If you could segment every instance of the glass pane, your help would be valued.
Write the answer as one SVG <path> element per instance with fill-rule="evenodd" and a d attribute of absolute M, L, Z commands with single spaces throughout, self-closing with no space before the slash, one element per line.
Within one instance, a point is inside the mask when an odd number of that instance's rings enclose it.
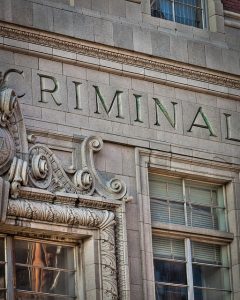
<path fill-rule="evenodd" d="M 185 263 L 177 262 L 163 261 L 155 259 L 154 261 L 155 275 L 155 281 L 162 282 L 180 284 L 187 284 L 186 271 Z"/>
<path fill-rule="evenodd" d="M 189 206 L 188 204 L 187 209 L 188 225 L 194 227 L 226 231 L 225 212 L 225 210 L 220 208 L 213 208 L 204 206 L 194 205 Z"/>
<path fill-rule="evenodd" d="M 169 218 L 169 206 L 167 202 L 166 201 L 156 200 L 152 200 L 150 204 L 151 208 L 151 218 L 152 222 L 158 222 L 169 223 L 170 219 Z"/>
<path fill-rule="evenodd" d="M 165 177 L 153 174 L 149 174 L 149 178 L 150 182 L 149 181 L 150 191 L 150 196 L 154 198 L 171 200 L 183 201 L 183 194 L 182 183 L 181 179 Z"/>
<path fill-rule="evenodd" d="M 5 261 L 5 254 L 4 239 L 2 238 L 0 238 L 0 261 Z"/>
<path fill-rule="evenodd" d="M 185 260 L 184 240 L 175 239 L 171 239 L 162 237 L 153 236 L 152 243 L 153 241 L 153 249 L 154 257 L 165 258 L 183 260 Z"/>
<path fill-rule="evenodd" d="M 185 225 L 185 217 L 184 208 L 184 204 L 180 204 L 175 202 L 170 202 L 170 223 L 182 225 Z"/>
<path fill-rule="evenodd" d="M 197 227 L 210 229 L 214 229 L 214 226 L 217 221 L 217 217 L 212 215 L 212 209 L 209 207 L 200 206 L 192 205 L 193 206 L 188 206 L 187 212 L 188 214 L 188 224 L 193 227 Z"/>
<path fill-rule="evenodd" d="M 193 276 L 194 286 L 205 287 L 230 290 L 229 273 L 227 268 L 226 268 L 211 266 L 197 265 L 193 264 Z"/>
<path fill-rule="evenodd" d="M 187 292 L 187 287 L 180 287 L 166 286 L 158 284 L 156 286 L 156 300 L 187 300 L 188 298 L 188 294 L 187 296 L 188 290 Z"/>
<path fill-rule="evenodd" d="M 194 300 L 230 300 L 231 298 L 231 294 L 230 292 L 218 291 L 214 290 L 210 290 L 194 288 Z"/>
<path fill-rule="evenodd" d="M 206 205 L 212 206 L 212 197 L 211 188 L 209 187 L 205 187 L 201 186 L 201 187 L 192 186 L 188 186 L 188 184 L 187 183 L 188 188 L 187 189 L 187 200 L 191 202 L 192 203 Z"/>
<path fill-rule="evenodd" d="M 170 202 L 158 200 L 152 200 L 151 203 L 151 215 L 152 221 L 154 221 L 166 223 L 170 223 L 182 225 L 185 225 L 185 221 L 184 204 L 182 203 L 174 202 Z"/>
<path fill-rule="evenodd" d="M 5 288 L 5 264 L 0 264 L 0 289 Z"/>
<path fill-rule="evenodd" d="M 171 0 L 151 0 L 151 15 L 157 17 L 169 20 L 173 20 L 172 4 Z"/>
<path fill-rule="evenodd" d="M 209 244 L 197 242 L 192 242 L 192 257 L 193 261 L 197 262 L 210 264 L 221 265 L 221 248 L 219 245 Z"/>
<path fill-rule="evenodd" d="M 203 26 L 202 21 L 202 10 L 199 6 L 197 7 L 195 6 L 196 2 L 195 1 L 191 3 L 186 3 L 191 1 L 177 1 L 175 3 L 175 21 L 186 25 L 194 26 L 200 28 L 204 27 Z"/>
<path fill-rule="evenodd" d="M 224 208 L 223 189 L 223 187 L 221 186 L 210 185 L 201 183 L 194 182 L 187 180 L 186 183 L 186 191 L 187 201 L 196 204 L 208 206 L 218 206 Z"/>
<path fill-rule="evenodd" d="M 0 291 L 0 300 L 6 300 L 6 295 L 5 291 Z"/>
<path fill-rule="evenodd" d="M 75 283 L 74 272 L 53 271 L 39 268 L 31 268 L 16 266 L 16 288 L 20 290 L 24 290 L 31 291 L 58 294 L 74 296 L 75 292 Z"/>
<path fill-rule="evenodd" d="M 50 267 L 68 269 L 74 269 L 74 250 L 72 247 L 68 247 L 57 245 L 45 243 L 24 241 L 25 240 L 15 240 L 15 255 L 16 263 L 20 263 L 25 264 L 37 266 Z"/>

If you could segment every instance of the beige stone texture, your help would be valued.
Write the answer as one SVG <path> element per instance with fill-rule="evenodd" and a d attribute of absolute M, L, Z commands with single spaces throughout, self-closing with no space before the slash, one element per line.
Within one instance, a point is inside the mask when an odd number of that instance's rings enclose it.
<path fill-rule="evenodd" d="M 239 75 L 240 71 L 240 30 L 224 23 L 224 11 L 220 0 L 208 0 L 208 27 L 204 30 L 150 16 L 150 1 L 100 0 L 55 0 L 1 0 L 0 21 L 13 23 L 19 30 L 35 29 L 23 37 L 4 34 L 0 38 L 0 72 L 17 69 L 24 72 L 24 77 L 14 72 L 10 73 L 7 84 L 19 95 L 26 93 L 19 100 L 28 134 L 36 134 L 37 142 L 49 146 L 59 159 L 63 168 L 77 168 L 81 161 L 80 142 L 84 137 L 92 135 L 100 136 L 104 142 L 104 148 L 93 156 L 96 168 L 103 179 L 120 178 L 126 183 L 128 200 L 116 200 L 117 204 L 126 202 L 126 221 L 123 225 L 127 235 L 122 237 L 123 245 L 127 245 L 125 265 L 129 268 L 130 300 L 155 300 L 155 290 L 152 242 L 152 231 L 148 175 L 148 171 L 189 178 L 225 186 L 226 213 L 229 233 L 192 228 L 178 228 L 170 223 L 154 229 L 154 233 L 169 235 L 174 232 L 183 238 L 186 232 L 194 233 L 195 238 L 227 245 L 230 255 L 229 265 L 232 281 L 233 300 L 239 300 L 240 248 L 240 185 L 239 181 L 240 111 Z M 102 293 L 99 234 L 98 229 L 68 227 L 60 228 L 58 224 L 29 225 L 27 226 L 42 226 L 41 235 L 59 228 L 69 237 L 75 232 L 76 242 L 81 244 L 80 285 L 81 299 L 92 300 L 105 299 Z M 216 135 L 211 136 L 203 116 L 199 115 L 195 121 L 200 127 L 194 126 L 189 130 L 200 107 Z M 54 93 L 45 91 L 41 100 L 40 74 L 45 75 L 43 88 L 53 90 L 55 77 L 58 86 Z M 124 118 L 118 118 L 117 100 L 113 101 L 116 91 L 121 91 L 120 109 Z M 93 86 L 98 86 L 108 111 L 106 112 Z M 36 29 L 49 38 L 32 40 Z M 153 98 L 158 98 L 164 108 L 156 108 Z M 176 112 L 176 129 L 169 120 L 174 120 L 174 101 Z M 99 201 L 110 201 L 109 197 L 101 196 Z M 140 96 L 138 110 L 135 98 Z M 157 112 L 159 125 L 155 125 Z M 27 228 L 25 221 L 18 221 Z M 176 69 L 180 67 L 182 71 L 177 74 Z M 0 99 L 0 115 L 3 110 Z M 228 129 L 226 113 L 229 117 Z M 234 77 L 235 85 L 230 83 Z M 73 174 L 67 174 L 72 180 Z"/>

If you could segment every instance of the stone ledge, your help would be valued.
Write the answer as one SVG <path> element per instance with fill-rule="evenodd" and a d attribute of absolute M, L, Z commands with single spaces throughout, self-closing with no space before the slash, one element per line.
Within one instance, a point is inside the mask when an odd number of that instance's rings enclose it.
<path fill-rule="evenodd" d="M 240 81 L 239 76 L 224 72 L 220 72 L 202 67 L 197 67 L 189 64 L 176 62 L 176 61 L 158 58 L 149 55 L 104 45 L 85 41 L 74 38 L 69 38 L 61 35 L 49 33 L 42 31 L 10 24 L 4 22 L 0 22 L 0 33 L 3 37 L 22 41 L 35 44 L 39 44 L 43 46 L 52 47 L 56 49 L 77 53 L 110 61 L 119 63 L 123 63 L 130 65 L 158 71 L 190 79 L 204 81 L 209 83 L 221 85 L 226 87 L 240 89 Z"/>

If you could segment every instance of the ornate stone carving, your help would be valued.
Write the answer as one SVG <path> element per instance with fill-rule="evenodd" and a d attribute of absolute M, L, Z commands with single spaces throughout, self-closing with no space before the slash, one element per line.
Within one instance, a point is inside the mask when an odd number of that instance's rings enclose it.
<path fill-rule="evenodd" d="M 38 144 L 34 145 L 28 150 L 28 143 L 27 136 L 20 109 L 17 101 L 17 97 L 13 90 L 6 88 L 6 80 L 11 72 L 22 73 L 18 70 L 8 70 L 1 79 L 0 88 L 0 151 L 1 155 L 0 162 L 0 176 L 10 168 L 9 177 L 11 184 L 11 194 L 14 199 L 18 196 L 18 191 L 21 185 L 26 185 L 29 177 L 30 184 L 38 188 L 47 189 L 53 192 L 62 191 L 70 193 L 85 194 L 91 195 L 95 192 L 105 197 L 113 199 L 121 199 L 126 193 L 126 185 L 118 179 L 114 178 L 107 182 L 100 176 L 94 166 L 93 153 L 101 150 L 103 143 L 100 137 L 91 137 L 87 138 L 82 142 L 81 149 L 81 168 L 74 173 L 71 179 L 66 173 L 64 169 L 55 155 L 49 148 L 44 145 Z M 28 158 L 28 163 L 24 158 Z"/>
<path fill-rule="evenodd" d="M 10 185 L 9 182 L 5 181 L 4 179 L 0 177 L 0 222 L 4 222 L 6 218 L 7 213 L 7 209 L 9 194 Z"/>
<path fill-rule="evenodd" d="M 102 266 L 103 288 L 103 299 L 108 300 L 115 300 L 120 299 L 118 298 L 117 277 L 116 254 L 115 251 L 115 240 L 114 227 L 110 226 L 101 231 L 101 248 Z"/>
<path fill-rule="evenodd" d="M 52 192 L 63 191 L 63 192 L 92 195 L 95 192 L 106 198 L 115 199 L 121 199 L 126 193 L 126 184 L 116 178 L 106 181 L 101 177 L 95 167 L 93 156 L 93 153 L 101 150 L 103 143 L 101 138 L 92 136 L 84 139 L 81 145 L 81 168 L 76 171 L 72 179 L 68 176 L 55 155 L 46 145 L 37 144 L 31 147 L 29 151 L 29 179 L 33 186 L 44 189 L 47 189 Z"/>
<path fill-rule="evenodd" d="M 44 145 L 37 144 L 29 149 L 30 167 L 29 176 L 31 183 L 35 186 L 39 188 L 47 189 L 53 192 L 59 190 L 71 193 L 88 194 L 92 194 L 93 190 L 92 179 L 91 175 L 86 168 L 82 170 L 78 170 L 74 176 L 72 182 L 61 165 L 58 159 L 55 155 L 49 148 Z"/>
<path fill-rule="evenodd" d="M 82 190 L 91 188 L 93 181 L 92 177 L 88 170 L 89 169 L 84 169 L 86 170 L 80 170 L 76 171 L 76 172 L 73 178 L 73 181 L 76 186 L 82 189 Z"/>
<path fill-rule="evenodd" d="M 115 248 L 114 213 L 104 210 L 91 209 L 83 207 L 76 208 L 72 207 L 26 200 L 10 200 L 8 206 L 8 216 L 52 223 L 79 226 L 84 226 L 92 228 L 100 228 L 101 265 L 102 271 L 103 293 L 103 299 L 118 300 L 117 274 L 116 257 Z"/>
<path fill-rule="evenodd" d="M 12 137 L 9 132 L 5 128 L 1 128 L 0 126 L 0 175 L 3 175 L 9 168 L 15 152 L 15 146 L 14 141 Z"/>
<path fill-rule="evenodd" d="M 127 239 L 126 222 L 125 217 L 125 201 L 123 201 L 122 205 L 117 208 L 116 209 L 115 219 L 116 221 L 116 254 L 117 258 L 118 274 L 118 283 L 119 299 L 130 299 L 129 273 L 128 270 L 128 262 Z"/>
<path fill-rule="evenodd" d="M 83 226 L 95 228 L 104 228 L 109 226 L 115 222 L 113 213 L 106 210 L 100 210 L 85 208 L 76 208 L 68 206 L 54 205 L 55 204 L 36 202 L 38 201 L 20 200 L 9 200 L 8 209 L 8 216 L 26 218 L 26 219 L 42 221 L 46 222 L 78 226 Z"/>
<path fill-rule="evenodd" d="M 13 198 L 17 198 L 19 187 L 27 184 L 27 162 L 22 158 L 27 152 L 27 143 L 25 126 L 24 126 L 20 109 L 17 100 L 17 96 L 15 92 L 11 89 L 6 87 L 7 80 L 11 73 L 15 72 L 21 74 L 23 73 L 20 70 L 10 69 L 2 75 L 0 73 L 0 155 L 0 175 L 2 175 L 9 170 L 9 175 L 8 179 L 11 184 L 11 194 Z"/>
<path fill-rule="evenodd" d="M 15 106 L 16 108 L 16 103 L 17 99 L 16 95 L 12 89 L 10 89 L 6 88 L 1 91 L 0 98 L 0 111 L 1 115 L 0 120 L 0 124 L 5 127 L 10 118 L 13 113 Z"/>
<path fill-rule="evenodd" d="M 19 193 L 19 189 L 21 185 L 27 186 L 28 178 L 27 170 L 28 166 L 26 161 L 23 161 L 23 160 L 16 157 L 14 157 L 11 167 L 9 171 L 9 182 L 11 182 L 11 194 L 12 198 L 17 198 Z"/>
<path fill-rule="evenodd" d="M 96 190 L 101 196 L 112 199 L 122 199 L 126 193 L 126 184 L 118 179 L 114 178 L 106 182 L 100 175 L 96 170 L 93 157 L 93 153 L 101 150 L 103 146 L 103 142 L 101 138 L 96 136 L 92 136 L 87 138 L 82 142 L 81 146 L 81 150 L 82 168 L 89 168 L 90 171 L 93 177 L 93 182 L 94 180 Z"/>
<path fill-rule="evenodd" d="M 116 49 L 110 46 L 99 47 L 98 45 L 94 45 L 90 42 L 79 40 L 72 38 L 64 39 L 64 37 L 57 36 L 53 33 L 44 33 L 38 30 L 25 28 L 19 29 L 19 24 L 18 26 L 7 24 L 2 22 L 0 25 L 0 35 L 6 37 L 42 45 L 67 51 L 80 53 L 84 55 L 95 57 L 112 61 L 154 70 L 161 72 L 170 74 L 195 80 L 200 80 L 209 83 L 217 84 L 228 87 L 238 89 L 240 88 L 240 80 L 235 76 L 230 75 L 230 74 L 201 68 L 192 65 L 182 64 L 181 65 L 155 57 L 150 57 L 144 54 L 129 53 L 128 51 Z"/>

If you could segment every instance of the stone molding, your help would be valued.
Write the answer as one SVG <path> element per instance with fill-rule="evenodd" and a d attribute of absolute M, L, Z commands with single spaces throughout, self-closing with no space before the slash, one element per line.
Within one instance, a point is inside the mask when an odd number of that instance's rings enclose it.
<path fill-rule="evenodd" d="M 8 209 L 8 216 L 18 218 L 28 219 L 32 221 L 36 221 L 76 226 L 82 226 L 90 228 L 99 228 L 100 230 L 101 264 L 103 288 L 103 299 L 116 300 L 118 299 L 117 277 L 117 266 L 115 250 L 115 246 L 114 213 L 106 210 L 101 210 L 85 208 L 75 208 L 67 206 L 56 205 L 34 201 L 30 201 L 25 199 L 19 200 L 9 200 Z M 120 298 L 124 300 L 128 298 Z"/>
<path fill-rule="evenodd" d="M 27 200 L 25 199 L 18 199 L 14 200 L 9 200 L 8 206 L 8 210 L 7 215 L 13 217 L 17 217 L 29 219 L 35 221 L 35 220 L 44 222 L 61 224 L 77 226 L 82 226 L 94 228 L 98 228 L 102 229 L 115 223 L 114 218 L 114 213 L 106 210 L 101 210 L 85 208 L 80 207 L 76 208 L 68 206 L 58 205 L 47 203 Z"/>
<path fill-rule="evenodd" d="M 47 33 L 39 30 L 27 28 L 16 25 L 0 22 L 0 36 L 14 39 L 50 47 L 71 52 L 78 53 L 88 56 L 134 66 L 153 70 L 190 79 L 219 85 L 231 88 L 240 89 L 240 81 L 239 76 L 231 74 L 199 67 L 191 65 L 155 57 L 149 55 L 116 48 L 87 41 L 80 40 L 75 38 L 61 36 L 61 35 L 53 33 Z"/>

